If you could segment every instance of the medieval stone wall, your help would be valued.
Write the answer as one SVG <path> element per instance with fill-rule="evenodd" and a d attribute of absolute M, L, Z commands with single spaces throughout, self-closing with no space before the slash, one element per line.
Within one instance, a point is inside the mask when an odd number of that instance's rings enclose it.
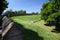
<path fill-rule="evenodd" d="M 15 25 L 10 19 L 5 16 L 4 16 L 2 20 L 3 20 L 2 28 L 3 28 L 2 32 L 3 40 L 23 40 L 22 32 L 21 29 L 16 26 Z"/>

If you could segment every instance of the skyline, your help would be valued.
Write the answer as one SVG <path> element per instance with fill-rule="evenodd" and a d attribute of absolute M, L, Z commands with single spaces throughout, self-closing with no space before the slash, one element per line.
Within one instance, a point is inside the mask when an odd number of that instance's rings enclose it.
<path fill-rule="evenodd" d="M 27 13 L 36 12 L 40 12 L 40 10 L 42 7 L 42 5 L 43 3 L 49 1 L 47 0 L 7 0 L 8 4 L 9 2 L 8 8 L 4 11 L 10 10 L 8 9 L 12 9 L 14 11 L 22 10 L 26 10 Z"/>

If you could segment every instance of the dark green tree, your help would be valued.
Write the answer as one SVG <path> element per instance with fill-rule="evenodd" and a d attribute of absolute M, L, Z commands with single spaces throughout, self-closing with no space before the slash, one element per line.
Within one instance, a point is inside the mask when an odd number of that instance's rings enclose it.
<path fill-rule="evenodd" d="M 8 4 L 6 0 L 0 0 L 0 16 L 5 9 L 6 9 Z"/>
<path fill-rule="evenodd" d="M 47 22 L 52 20 L 56 20 L 56 29 L 60 30 L 58 29 L 60 29 L 60 0 L 49 0 L 49 2 L 44 3 L 41 10 L 41 19 L 45 20 Z"/>
<path fill-rule="evenodd" d="M 26 11 L 24 10 L 20 10 L 16 12 L 21 15 L 22 14 L 26 14 Z"/>

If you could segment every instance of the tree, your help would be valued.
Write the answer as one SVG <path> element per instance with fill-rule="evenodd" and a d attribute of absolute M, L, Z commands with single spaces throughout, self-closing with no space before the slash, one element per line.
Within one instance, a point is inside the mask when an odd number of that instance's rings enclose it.
<path fill-rule="evenodd" d="M 49 2 L 47 2 L 43 4 L 41 11 L 41 19 L 44 19 L 46 21 L 49 15 L 49 9 L 48 11 L 49 7 L 48 9 Z M 50 7 L 50 9 L 51 9 L 51 8 Z M 47 17 L 46 18 L 46 16 L 47 16 Z"/>
<path fill-rule="evenodd" d="M 2 15 L 1 17 L 2 12 L 6 9 L 8 4 L 6 0 L 0 0 L 0 27 L 2 24 Z"/>
<path fill-rule="evenodd" d="M 47 22 L 52 20 L 56 20 L 56 28 L 59 29 L 60 29 L 60 26 L 59 28 L 60 24 L 60 0 L 49 0 L 49 2 L 44 3 L 41 10 L 41 19 L 45 20 Z M 57 26 L 58 24 L 59 26 Z"/>
<path fill-rule="evenodd" d="M 31 14 L 34 15 L 38 15 L 40 13 L 36 12 L 32 12 Z"/>
<path fill-rule="evenodd" d="M 8 10 L 3 14 L 8 17 L 9 17 L 13 15 L 13 10 L 11 9 L 9 10 Z"/>
<path fill-rule="evenodd" d="M 8 4 L 6 0 L 0 0 L 0 16 L 5 9 L 6 9 Z"/>
<path fill-rule="evenodd" d="M 21 14 L 25 15 L 26 13 L 26 11 L 24 10 L 21 10 L 17 11 L 18 16 L 19 15 L 23 15 Z"/>

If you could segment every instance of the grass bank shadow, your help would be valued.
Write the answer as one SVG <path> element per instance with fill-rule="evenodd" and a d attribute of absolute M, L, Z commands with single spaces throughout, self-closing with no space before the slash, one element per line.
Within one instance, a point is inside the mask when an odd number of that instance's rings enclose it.
<path fill-rule="evenodd" d="M 57 25 L 57 26 L 53 24 L 44 24 L 45 26 L 54 27 L 56 27 L 50 31 L 52 32 L 57 33 L 60 33 L 60 25 Z"/>
<path fill-rule="evenodd" d="M 60 30 L 54 29 L 50 32 L 59 33 L 60 33 Z"/>
<path fill-rule="evenodd" d="M 14 22 L 16 26 L 20 28 L 23 32 L 24 38 L 24 40 L 43 40 L 43 37 L 40 37 L 37 32 L 34 31 L 29 29 L 24 28 L 24 26 L 15 22 Z"/>

